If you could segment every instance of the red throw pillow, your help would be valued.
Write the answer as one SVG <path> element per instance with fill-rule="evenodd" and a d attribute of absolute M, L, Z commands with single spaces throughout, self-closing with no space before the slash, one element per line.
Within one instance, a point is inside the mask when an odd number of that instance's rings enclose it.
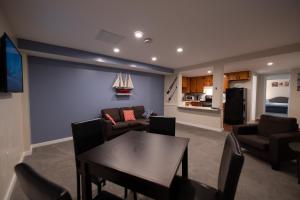
<path fill-rule="evenodd" d="M 105 114 L 105 117 L 106 119 L 111 121 L 113 125 L 116 125 L 116 123 L 114 119 L 108 114 Z"/>
<path fill-rule="evenodd" d="M 136 120 L 134 113 L 134 111 L 132 110 L 123 110 L 124 118 L 125 121 L 132 121 Z"/>

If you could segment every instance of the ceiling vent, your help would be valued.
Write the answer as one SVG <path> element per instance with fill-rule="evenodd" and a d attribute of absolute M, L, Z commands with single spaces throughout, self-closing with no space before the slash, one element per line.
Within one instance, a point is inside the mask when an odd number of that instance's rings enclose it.
<path fill-rule="evenodd" d="M 113 44 L 115 45 L 120 43 L 125 37 L 121 35 L 111 32 L 107 31 L 102 29 L 97 35 L 96 38 L 98 40 L 109 44 Z"/>

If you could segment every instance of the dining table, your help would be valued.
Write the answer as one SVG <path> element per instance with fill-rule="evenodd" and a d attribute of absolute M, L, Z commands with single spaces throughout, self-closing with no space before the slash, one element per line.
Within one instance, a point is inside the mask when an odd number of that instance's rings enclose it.
<path fill-rule="evenodd" d="M 118 137 L 81 154 L 78 157 L 82 171 L 82 200 L 92 200 L 92 194 L 91 175 L 99 176 L 106 180 L 127 188 L 135 192 L 145 195 L 154 199 L 161 199 L 166 200 L 171 199 L 171 190 L 172 182 L 177 173 L 180 165 L 182 164 L 182 177 L 188 180 L 188 147 L 189 139 L 187 138 L 150 133 L 139 131 L 130 131 Z"/>

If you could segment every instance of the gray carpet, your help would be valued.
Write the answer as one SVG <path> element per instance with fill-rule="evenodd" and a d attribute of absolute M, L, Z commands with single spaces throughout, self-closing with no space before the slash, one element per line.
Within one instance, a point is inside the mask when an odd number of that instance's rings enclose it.
<path fill-rule="evenodd" d="M 289 162 L 283 165 L 281 171 L 276 171 L 272 170 L 269 164 L 253 157 L 245 153 L 245 162 L 242 171 L 235 199 L 242 200 L 251 200 L 255 199 L 264 200 L 300 200 L 300 185 L 297 184 L 296 162 Z M 220 133 L 179 125 L 176 128 L 176 135 L 190 138 L 189 151 L 189 177 L 214 187 L 217 186 L 218 171 L 226 133 Z M 31 156 L 26 157 L 25 162 L 28 163 L 35 169 L 46 177 L 68 189 L 75 200 L 76 198 L 76 184 L 74 158 L 73 147 L 72 141 L 38 148 L 34 149 Z M 122 197 L 124 190 L 120 187 L 109 182 L 104 189 L 114 193 Z M 27 200 L 17 182 L 11 200 Z M 139 194 L 139 199 L 150 199 Z"/>

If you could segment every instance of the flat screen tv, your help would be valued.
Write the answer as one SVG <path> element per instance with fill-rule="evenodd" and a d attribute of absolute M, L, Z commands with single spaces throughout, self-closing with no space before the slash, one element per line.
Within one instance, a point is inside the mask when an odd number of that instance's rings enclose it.
<path fill-rule="evenodd" d="M 12 41 L 5 32 L 1 38 L 1 39 L 0 72 L 0 91 L 3 92 L 23 92 L 23 74 L 22 61 L 22 57 L 20 53 Z"/>

